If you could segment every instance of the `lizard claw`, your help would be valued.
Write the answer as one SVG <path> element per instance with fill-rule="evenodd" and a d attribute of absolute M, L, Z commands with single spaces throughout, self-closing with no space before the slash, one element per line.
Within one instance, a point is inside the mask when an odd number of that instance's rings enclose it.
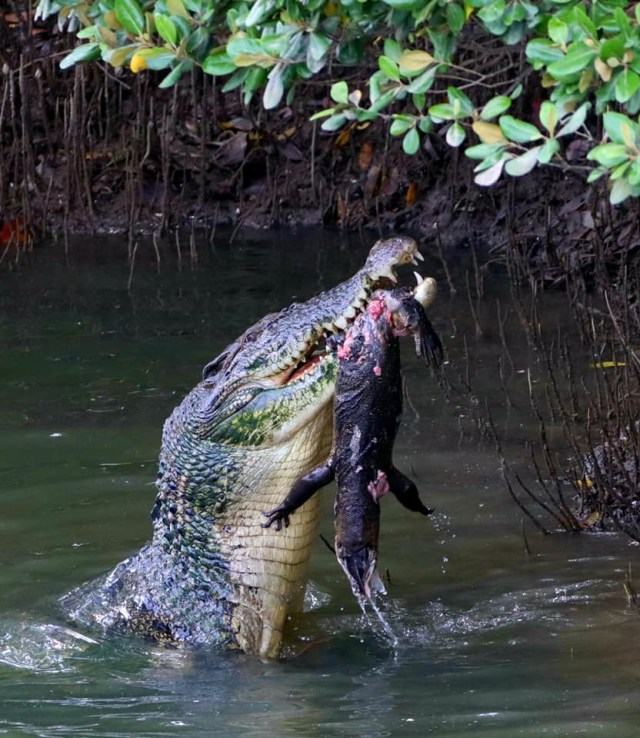
<path fill-rule="evenodd" d="M 288 529 L 290 522 L 290 518 L 288 513 L 283 506 L 279 506 L 270 511 L 261 513 L 268 519 L 267 522 L 261 524 L 261 528 L 269 528 L 274 522 L 276 525 L 276 531 L 281 531 L 284 523 L 284 527 Z"/>

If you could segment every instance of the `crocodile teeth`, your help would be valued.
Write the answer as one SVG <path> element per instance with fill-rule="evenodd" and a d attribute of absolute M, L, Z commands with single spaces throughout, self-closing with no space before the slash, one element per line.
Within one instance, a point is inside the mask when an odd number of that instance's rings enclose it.
<path fill-rule="evenodd" d="M 414 253 L 415 258 L 416 258 L 420 261 L 424 261 L 424 257 L 417 249 Z"/>
<path fill-rule="evenodd" d="M 424 278 L 417 272 L 414 272 L 414 275 L 416 279 L 417 285 L 419 286 L 424 282 Z"/>
<path fill-rule="evenodd" d="M 358 311 L 367 301 L 369 295 L 368 291 L 364 288 L 362 288 L 354 300 L 352 304 L 354 308 Z"/>
<path fill-rule="evenodd" d="M 344 313 L 344 318 L 348 319 L 352 319 L 356 316 L 357 310 L 355 306 L 351 305 Z"/>
<path fill-rule="evenodd" d="M 341 330 L 346 330 L 348 323 L 347 318 L 344 316 L 340 316 L 334 323 L 337 328 Z"/>

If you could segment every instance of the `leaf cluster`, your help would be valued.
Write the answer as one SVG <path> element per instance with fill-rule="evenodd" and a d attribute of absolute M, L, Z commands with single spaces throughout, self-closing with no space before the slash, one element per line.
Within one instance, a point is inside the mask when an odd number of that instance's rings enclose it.
<path fill-rule="evenodd" d="M 388 125 L 391 136 L 400 137 L 405 154 L 415 155 L 432 132 L 441 133 L 450 147 L 464 147 L 466 155 L 477 162 L 475 181 L 484 186 L 493 184 L 504 174 L 523 177 L 539 164 L 571 167 L 565 155 L 568 142 L 582 137 L 590 170 L 589 182 L 607 174 L 613 204 L 640 193 L 640 127 L 635 117 L 640 111 L 640 4 L 621 0 L 541 0 L 295 0 L 39 0 L 38 12 L 41 18 L 53 14 L 84 42 L 63 59 L 61 67 L 97 59 L 138 72 L 148 68 L 167 72 L 159 86 L 173 86 L 183 73 L 198 65 L 206 73 L 225 78 L 223 92 L 239 89 L 246 104 L 260 91 L 263 108 L 270 109 L 293 97 L 297 84 L 323 72 L 330 80 L 331 106 L 315 114 L 325 132 L 377 119 Z M 501 90 L 487 83 L 493 70 L 475 68 L 472 62 L 457 64 L 459 48 L 466 35 L 480 29 L 487 39 L 498 39 L 507 48 L 520 43 L 530 72 L 537 73 L 549 99 L 517 118 L 509 110 L 522 89 L 508 74 Z M 367 88 L 351 87 L 344 78 L 349 67 L 372 66 Z M 465 82 L 456 86 L 445 83 L 454 71 Z M 499 93 L 486 100 L 487 86 Z"/>

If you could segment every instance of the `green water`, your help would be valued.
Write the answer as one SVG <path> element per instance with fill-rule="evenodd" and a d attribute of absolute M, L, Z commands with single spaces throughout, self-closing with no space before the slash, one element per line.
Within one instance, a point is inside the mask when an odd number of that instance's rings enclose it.
<path fill-rule="evenodd" d="M 319 541 L 312 559 L 310 609 L 294 625 L 287 658 L 273 664 L 236 654 L 163 650 L 138 641 L 69 630 L 57 608 L 57 596 L 110 568 L 149 538 L 156 460 L 163 419 L 198 379 L 201 367 L 249 324 L 268 312 L 332 286 L 360 266 L 368 246 L 319 233 L 277 237 L 273 234 L 198 246 L 198 263 L 192 265 L 186 248 L 180 264 L 174 247 L 163 249 L 159 272 L 150 245 L 139 248 L 132 283 L 120 240 L 72 241 L 65 261 L 62 244 L 43 246 L 0 281 L 0 734 L 14 736 L 366 736 L 637 736 L 640 716 L 640 617 L 627 608 L 621 582 L 630 562 L 638 561 L 638 548 L 622 535 L 541 537 L 527 527 L 531 556 L 525 552 L 520 512 L 507 495 L 492 446 L 460 431 L 464 406 L 448 401 L 407 349 L 405 365 L 410 401 L 396 449 L 397 466 L 416 475 L 424 501 L 438 510 L 429 520 L 409 513 L 390 500 L 383 500 L 380 564 L 391 576 L 385 611 L 400 644 L 392 649 L 362 617 L 332 554 Z M 490 284 L 481 310 L 485 336 L 477 341 L 464 290 L 453 301 L 443 294 L 430 313 L 452 357 L 461 357 L 466 336 L 481 396 L 493 405 L 510 456 L 526 470 L 525 442 L 537 438 L 537 428 L 524 404 L 506 412 L 494 359 L 500 348 L 494 301 L 509 311 L 508 290 L 499 278 Z M 547 298 L 546 321 L 568 314 L 563 296 Z M 526 369 L 531 359 L 523 342 L 513 350 L 517 372 Z M 331 490 L 326 490 L 322 531 L 331 538 Z M 512 325 L 511 341 L 522 341 Z"/>

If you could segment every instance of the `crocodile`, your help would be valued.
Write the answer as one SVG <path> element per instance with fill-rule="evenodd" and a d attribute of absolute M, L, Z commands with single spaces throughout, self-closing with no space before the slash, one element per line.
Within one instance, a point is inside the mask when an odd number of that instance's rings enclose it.
<path fill-rule="evenodd" d="M 279 657 L 288 616 L 302 608 L 307 566 L 319 518 L 318 496 L 305 503 L 285 533 L 262 528 L 262 513 L 284 498 L 295 482 L 328 457 L 332 442 L 332 414 L 338 359 L 328 340 L 342 333 L 365 310 L 375 289 L 394 287 L 396 267 L 423 259 L 413 238 L 401 236 L 378 240 L 373 246 L 363 267 L 347 281 L 306 301 L 263 317 L 205 367 L 201 380 L 172 413 L 163 426 L 151 541 L 107 574 L 77 588 L 61 598 L 61 609 L 72 622 L 84 627 L 138 634 L 161 644 L 229 647 L 267 658 Z"/>

